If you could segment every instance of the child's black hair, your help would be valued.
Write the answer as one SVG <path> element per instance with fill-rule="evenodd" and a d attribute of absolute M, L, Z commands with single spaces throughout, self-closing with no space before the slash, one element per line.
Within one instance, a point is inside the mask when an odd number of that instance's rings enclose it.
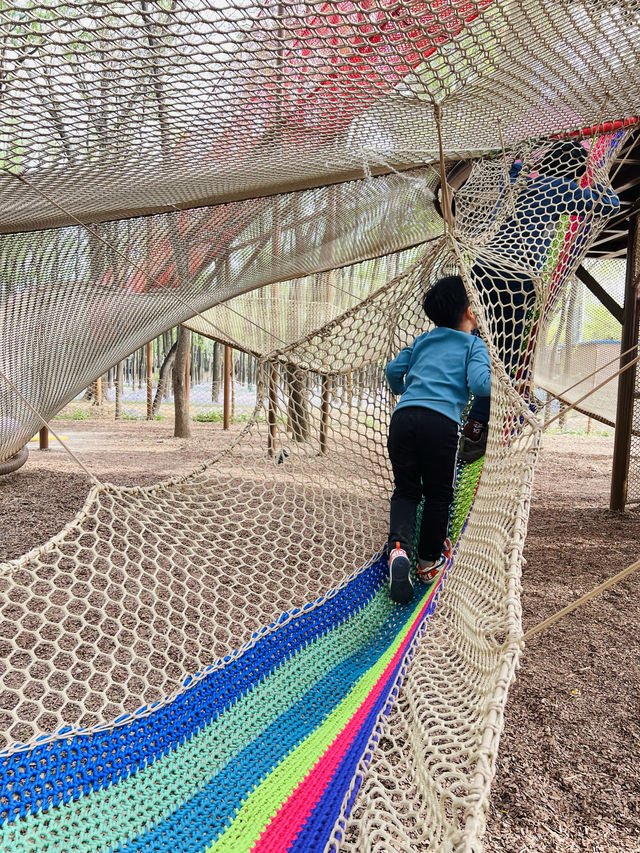
<path fill-rule="evenodd" d="M 470 303 L 461 276 L 453 275 L 439 279 L 426 293 L 423 302 L 423 308 L 427 317 L 436 325 L 456 329 L 460 324 L 464 314 Z"/>

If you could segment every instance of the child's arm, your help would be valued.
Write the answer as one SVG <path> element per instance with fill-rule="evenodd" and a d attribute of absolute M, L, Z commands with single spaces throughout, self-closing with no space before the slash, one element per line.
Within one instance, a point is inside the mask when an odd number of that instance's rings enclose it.
<path fill-rule="evenodd" d="M 400 352 L 397 357 L 388 363 L 385 370 L 387 381 L 393 393 L 399 395 L 403 393 L 405 389 L 404 376 L 409 366 L 413 349 L 413 343 Z"/>
<path fill-rule="evenodd" d="M 467 362 L 467 384 L 469 389 L 474 395 L 483 396 L 490 396 L 491 384 L 490 363 L 488 351 L 486 345 L 482 339 L 478 337 L 474 337 Z"/>

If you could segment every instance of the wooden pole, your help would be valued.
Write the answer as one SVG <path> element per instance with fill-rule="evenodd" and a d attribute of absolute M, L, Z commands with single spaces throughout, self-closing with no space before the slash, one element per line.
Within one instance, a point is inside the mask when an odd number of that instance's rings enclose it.
<path fill-rule="evenodd" d="M 322 408 L 320 430 L 320 450 L 321 454 L 326 454 L 327 450 L 329 415 L 329 407 L 331 383 L 331 377 L 326 375 L 322 377 Z"/>
<path fill-rule="evenodd" d="M 618 390 L 610 502 L 610 509 L 614 511 L 624 511 L 627 500 L 629 467 L 631 455 L 631 446 L 636 368 L 634 367 L 621 374 L 618 384 Z M 638 226 L 638 214 L 630 220 L 627 247 L 627 259 L 621 342 L 621 351 L 624 352 L 638 344 L 640 316 L 636 277 L 639 258 L 638 251 L 640 239 L 640 230 Z M 631 356 L 623 356 L 620 360 L 621 368 L 631 360 Z"/>
<path fill-rule="evenodd" d="M 273 457 L 275 449 L 276 435 L 276 420 L 277 398 L 277 384 L 278 368 L 277 361 L 269 364 L 268 385 L 268 424 L 269 428 L 268 439 L 268 456 Z"/>
<path fill-rule="evenodd" d="M 123 371 L 124 364 L 121 360 L 117 365 L 116 371 L 115 394 L 115 419 L 121 419 L 122 415 L 122 401 L 123 379 L 124 369 Z"/>
<path fill-rule="evenodd" d="M 101 406 L 102 402 L 102 377 L 97 377 L 95 385 L 95 394 L 94 405 Z"/>
<path fill-rule="evenodd" d="M 224 349 L 223 391 L 223 429 L 228 431 L 230 423 L 230 376 L 231 354 L 231 348 L 225 344 Z"/>
<path fill-rule="evenodd" d="M 152 414 L 153 398 L 152 389 L 152 343 L 150 340 L 146 345 L 146 400 L 147 404 L 146 417 L 147 420 L 152 420 Z"/>
<path fill-rule="evenodd" d="M 185 392 L 186 404 L 187 418 L 189 417 L 190 401 L 190 381 L 191 359 L 191 340 L 190 345 L 186 353 L 185 366 Z"/>
<path fill-rule="evenodd" d="M 39 450 L 49 450 L 49 432 L 47 426 L 43 426 L 39 432 Z"/>
<path fill-rule="evenodd" d="M 235 420 L 235 363 L 234 352 L 232 348 L 231 354 L 230 365 L 230 376 L 231 398 L 231 420 Z"/>

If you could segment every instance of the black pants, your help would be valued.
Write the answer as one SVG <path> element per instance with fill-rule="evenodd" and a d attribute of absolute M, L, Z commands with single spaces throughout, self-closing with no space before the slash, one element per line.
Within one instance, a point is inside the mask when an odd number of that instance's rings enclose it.
<path fill-rule="evenodd" d="M 425 560 L 434 560 L 439 558 L 447 532 L 449 507 L 452 503 L 459 435 L 459 427 L 457 423 L 441 414 L 421 406 L 407 406 L 397 410 L 392 414 L 387 445 L 393 471 L 395 486 L 391 500 L 389 544 L 392 549 L 397 541 L 410 554 L 413 542 L 417 508 L 423 495 L 425 499 L 418 548 L 418 557 Z"/>

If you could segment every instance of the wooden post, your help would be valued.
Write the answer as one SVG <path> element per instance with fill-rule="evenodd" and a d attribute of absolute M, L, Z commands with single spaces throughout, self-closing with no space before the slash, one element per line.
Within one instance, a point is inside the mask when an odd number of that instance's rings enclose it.
<path fill-rule="evenodd" d="M 188 350 L 187 350 L 185 362 L 185 393 L 186 403 L 187 417 L 189 417 L 190 404 L 190 381 L 191 359 L 191 340 L 190 345 Z"/>
<path fill-rule="evenodd" d="M 151 421 L 152 417 L 153 396 L 152 393 L 152 343 L 150 340 L 146 346 L 146 382 L 147 386 L 146 393 L 147 408 L 146 413 L 146 419 Z"/>
<path fill-rule="evenodd" d="M 331 384 L 331 378 L 328 374 L 322 377 L 322 407 L 320 429 L 320 453 L 325 455 L 327 451 L 329 416 L 329 408 Z"/>
<path fill-rule="evenodd" d="M 614 442 L 614 449 L 610 501 L 610 509 L 616 511 L 624 511 L 627 500 L 629 467 L 631 455 L 631 445 L 636 367 L 631 367 L 619 376 Z M 624 353 L 638 343 L 639 337 L 640 310 L 637 290 L 636 271 L 640 263 L 639 251 L 640 232 L 637 213 L 629 222 L 627 249 L 627 259 L 621 342 L 621 352 Z M 634 349 L 620 359 L 620 368 L 635 357 L 636 353 Z"/>
<path fill-rule="evenodd" d="M 40 429 L 39 434 L 39 450 L 49 450 L 49 433 L 48 428 L 49 427 L 45 426 Z"/>
<path fill-rule="evenodd" d="M 235 363 L 234 352 L 232 348 L 231 352 L 230 367 L 230 376 L 231 398 L 231 420 L 233 421 L 235 418 Z"/>
<path fill-rule="evenodd" d="M 278 365 L 276 361 L 269 364 L 268 384 L 268 425 L 269 429 L 268 438 L 268 456 L 273 457 L 275 449 L 276 435 L 277 382 L 278 374 Z"/>
<path fill-rule="evenodd" d="M 124 365 L 123 361 L 119 361 L 117 365 L 116 371 L 115 394 L 115 420 L 121 419 L 122 415 L 122 397 Z"/>
<path fill-rule="evenodd" d="M 97 377 L 95 384 L 95 396 L 93 404 L 97 406 L 101 406 L 102 402 L 102 377 Z"/>
<path fill-rule="evenodd" d="M 230 423 L 230 376 L 231 354 L 231 347 L 225 344 L 224 349 L 223 391 L 223 429 L 228 431 Z"/>

